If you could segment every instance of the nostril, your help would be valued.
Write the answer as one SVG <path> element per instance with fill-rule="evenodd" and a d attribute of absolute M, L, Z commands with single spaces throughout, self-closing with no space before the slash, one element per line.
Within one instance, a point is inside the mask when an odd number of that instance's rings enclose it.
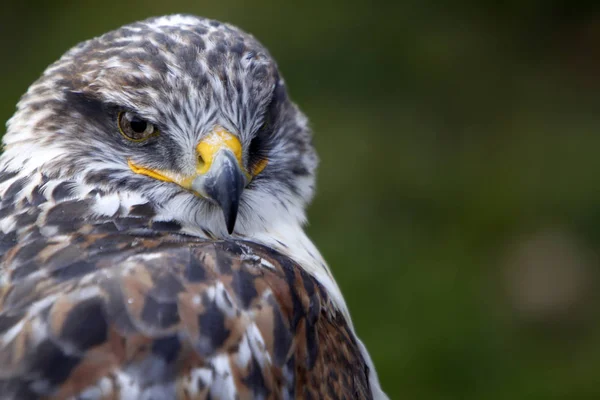
<path fill-rule="evenodd" d="M 198 154 L 197 159 L 197 165 L 200 169 L 201 168 L 205 166 L 205 162 L 203 158 L 200 154 Z"/>
<path fill-rule="evenodd" d="M 200 174 L 206 173 L 210 165 L 212 160 L 212 156 L 210 152 L 205 148 L 206 146 L 201 142 L 196 149 L 196 172 Z"/>

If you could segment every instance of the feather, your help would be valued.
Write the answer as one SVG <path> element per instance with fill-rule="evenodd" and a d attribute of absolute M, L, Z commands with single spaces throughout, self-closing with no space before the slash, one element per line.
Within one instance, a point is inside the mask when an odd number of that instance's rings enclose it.
<path fill-rule="evenodd" d="M 2 399 L 271 399 L 314 398 L 337 399 L 385 399 L 368 353 L 355 334 L 344 299 L 326 263 L 303 231 L 306 206 L 313 196 L 317 160 L 306 118 L 287 96 L 285 85 L 269 52 L 251 36 L 230 25 L 192 16 L 174 15 L 134 23 L 78 45 L 52 64 L 22 98 L 3 138 L 4 150 L 0 160 L 0 391 Z M 216 125 L 222 127 L 239 146 L 239 156 L 229 166 L 244 174 L 244 187 L 237 187 L 239 210 L 233 236 L 227 233 L 219 206 L 166 176 L 198 177 L 198 145 Z M 146 141 L 129 142 L 119 131 L 118 115 L 125 110 L 154 125 L 158 132 Z M 129 160 L 144 164 L 144 170 L 169 172 L 143 175 L 131 170 Z"/>

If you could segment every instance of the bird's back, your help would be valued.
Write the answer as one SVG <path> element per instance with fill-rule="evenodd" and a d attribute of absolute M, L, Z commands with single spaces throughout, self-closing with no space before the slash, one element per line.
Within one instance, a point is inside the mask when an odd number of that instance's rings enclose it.
<path fill-rule="evenodd" d="M 175 222 L 154 220 L 150 204 L 136 204 L 109 217 L 90 214 L 102 193 L 94 192 L 74 199 L 68 184 L 44 192 L 30 186 L 27 180 L 14 180 L 2 199 L 0 210 L 10 206 L 15 219 L 12 233 L 1 235 L 2 251 L 0 301 L 0 392 L 3 398 L 23 399 L 44 398 L 111 399 L 224 398 L 371 398 L 367 367 L 351 330 L 341 313 L 335 310 L 322 286 L 289 258 L 261 245 L 243 240 L 208 240 L 182 234 Z M 17 190 L 29 193 L 16 203 L 11 197 Z"/>

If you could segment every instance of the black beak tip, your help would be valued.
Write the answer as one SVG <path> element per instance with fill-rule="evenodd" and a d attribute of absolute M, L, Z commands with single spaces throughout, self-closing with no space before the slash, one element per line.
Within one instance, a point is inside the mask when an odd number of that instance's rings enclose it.
<path fill-rule="evenodd" d="M 227 231 L 230 234 L 232 234 L 234 230 L 237 218 L 241 191 L 232 193 L 226 190 L 224 194 L 222 191 L 220 196 L 214 196 L 213 198 L 218 204 L 222 211 Z"/>
<path fill-rule="evenodd" d="M 242 173 L 237 165 L 237 162 L 233 155 L 225 152 L 219 172 L 215 177 L 207 182 L 206 189 L 208 195 L 219 205 L 222 210 L 227 230 L 229 234 L 233 234 L 237 218 L 241 195 L 244 189 L 244 178 Z"/>
<path fill-rule="evenodd" d="M 234 206 L 233 204 L 230 210 L 223 209 L 223 212 L 226 224 L 227 230 L 230 235 L 233 233 L 237 217 L 238 208 L 236 203 Z"/>
<path fill-rule="evenodd" d="M 227 229 L 228 233 L 231 235 L 233 233 L 234 225 L 235 224 L 228 224 Z"/>

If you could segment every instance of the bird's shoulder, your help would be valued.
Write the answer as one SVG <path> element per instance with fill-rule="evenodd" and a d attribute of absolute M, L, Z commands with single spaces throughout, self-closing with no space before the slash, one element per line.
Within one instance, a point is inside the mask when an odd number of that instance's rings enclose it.
<path fill-rule="evenodd" d="M 136 211 L 125 217 L 116 216 L 93 220 L 86 213 L 91 197 L 76 200 L 58 193 L 51 207 L 36 207 L 44 212 L 18 232 L 21 240 L 7 239 L 1 264 L 0 297 L 0 391 L 21 399 L 45 396 L 64 398 L 83 391 L 79 398 L 225 398 L 244 397 L 267 398 L 369 398 L 368 369 L 348 322 L 332 304 L 324 287 L 291 259 L 269 248 L 250 241 L 232 240 L 207 240 L 181 234 L 176 226 L 167 222 L 154 226 L 149 206 L 135 205 Z M 43 234 L 44 229 L 57 232 L 55 236 Z"/>

